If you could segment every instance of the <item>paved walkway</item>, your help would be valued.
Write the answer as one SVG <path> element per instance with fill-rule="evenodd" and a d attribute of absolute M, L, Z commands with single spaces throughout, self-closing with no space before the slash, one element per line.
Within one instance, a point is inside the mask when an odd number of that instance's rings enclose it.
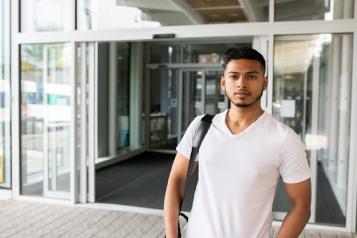
<path fill-rule="evenodd" d="M 6 200 L 0 200 L 0 237 L 23 238 L 49 237 L 47 238 L 63 237 L 68 238 L 73 237 L 77 238 L 102 237 L 108 238 L 112 237 L 121 238 L 164 238 L 162 216 L 158 215 L 150 215 L 103 209 L 91 208 L 78 206 L 62 205 L 35 202 Z M 353 238 L 353 234 L 331 233 L 313 230 L 315 231 L 305 231 L 301 238 Z"/>

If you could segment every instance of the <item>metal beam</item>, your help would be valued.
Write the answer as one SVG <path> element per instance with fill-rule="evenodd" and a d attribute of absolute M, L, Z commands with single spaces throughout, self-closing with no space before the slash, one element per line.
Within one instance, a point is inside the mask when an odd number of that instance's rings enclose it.
<path fill-rule="evenodd" d="M 186 16 L 186 17 L 190 19 L 193 24 L 204 24 L 205 22 L 204 18 L 199 14 L 191 8 L 192 7 L 183 0 L 170 0 L 170 2 L 183 12 Z"/>

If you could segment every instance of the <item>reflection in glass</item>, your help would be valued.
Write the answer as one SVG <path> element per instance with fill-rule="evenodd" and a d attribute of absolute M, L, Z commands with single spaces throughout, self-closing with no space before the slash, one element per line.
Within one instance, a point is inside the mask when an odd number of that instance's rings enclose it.
<path fill-rule="evenodd" d="M 325 20 L 348 19 L 353 18 L 354 0 L 314 0 L 316 1 L 303 0 L 281 1 L 277 0 L 275 3 L 275 21 L 288 21 L 311 20 Z"/>
<path fill-rule="evenodd" d="M 228 103 L 225 93 L 221 88 L 220 81 L 222 74 L 223 76 L 223 71 L 205 71 L 205 108 L 204 113 L 207 113 L 213 115 L 222 112 L 227 109 Z"/>
<path fill-rule="evenodd" d="M 110 43 L 102 43 L 98 44 L 98 130 L 98 157 L 106 157 L 118 155 L 120 151 L 129 147 L 130 145 L 130 87 L 130 43 L 123 42 L 121 43 L 112 42 Z"/>
<path fill-rule="evenodd" d="M 173 44 L 162 43 L 147 45 L 150 52 L 150 63 L 154 68 L 157 63 L 157 68 L 150 70 L 150 106 L 151 112 L 150 135 L 150 149 L 165 149 L 174 150 L 179 140 L 192 120 L 197 116 L 206 113 L 215 114 L 224 111 L 228 106 L 227 100 L 220 86 L 220 78 L 223 73 L 223 69 L 221 63 L 223 54 L 229 47 L 252 46 L 250 39 L 245 42 L 239 43 L 179 43 Z M 179 114 L 178 107 L 182 108 L 182 114 Z"/>
<path fill-rule="evenodd" d="M 30 32 L 53 31 L 62 31 L 69 30 L 73 29 L 72 24 L 72 6 L 73 4 L 71 0 L 22 0 L 20 6 L 21 4 L 21 32 Z"/>
<path fill-rule="evenodd" d="M 164 26 L 187 25 L 227 23 L 244 22 L 257 22 L 268 21 L 269 4 L 269 0 L 254 1 L 240 0 L 242 1 L 232 0 L 223 0 L 201 1 L 187 0 L 183 1 L 179 0 L 133 1 L 126 0 L 108 1 L 105 2 L 97 0 L 78 0 L 78 17 L 79 29 L 83 30 L 98 29 L 138 28 L 150 28 Z"/>
<path fill-rule="evenodd" d="M 323 34 L 318 35 L 280 36 L 275 38 L 273 110 L 274 115 L 297 132 L 305 143 L 312 173 L 317 175 L 311 179 L 317 185 L 313 192 L 313 208 L 311 222 L 324 223 L 339 225 L 345 225 L 346 213 L 348 165 L 349 137 L 351 91 L 352 55 L 352 34 Z M 274 206 L 276 212 L 287 212 L 287 197 L 283 194 L 278 194 Z"/>
<path fill-rule="evenodd" d="M 70 138 L 71 103 L 70 60 L 70 48 L 68 44 L 30 44 L 21 46 L 21 169 L 22 173 L 21 180 L 21 190 L 22 194 L 50 197 L 69 198 L 70 182 Z"/>
<path fill-rule="evenodd" d="M 11 166 L 11 113 L 10 108 L 11 104 L 10 91 L 10 46 L 10 0 L 5 0 L 0 2 L 0 71 L 0 188 L 11 188 L 11 172 L 10 174 Z"/>
<path fill-rule="evenodd" d="M 177 117 L 178 109 L 177 111 L 178 103 L 178 70 L 163 69 L 161 70 L 151 70 L 150 73 L 150 148 L 171 149 L 171 150 L 175 149 L 177 141 Z"/>
<path fill-rule="evenodd" d="M 192 120 L 197 116 L 207 113 L 213 115 L 221 112 L 227 109 L 228 102 L 227 101 L 223 91 L 221 90 L 220 81 L 220 77 L 223 73 L 223 71 L 204 70 L 197 70 L 193 71 L 187 70 L 182 71 L 183 83 L 183 94 L 182 101 L 183 106 L 182 113 L 182 136 Z"/>

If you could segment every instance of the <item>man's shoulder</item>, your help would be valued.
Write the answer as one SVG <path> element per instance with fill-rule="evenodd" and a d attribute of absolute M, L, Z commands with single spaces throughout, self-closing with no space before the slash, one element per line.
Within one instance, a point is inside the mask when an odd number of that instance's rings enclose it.
<path fill-rule="evenodd" d="M 285 137 L 288 133 L 289 132 L 293 132 L 293 129 L 288 126 L 270 114 L 269 115 L 266 111 L 265 113 L 266 118 L 265 122 L 267 123 L 265 125 L 268 130 L 269 130 L 269 134 L 278 136 L 283 137 Z"/>
<path fill-rule="evenodd" d="M 216 123 L 222 120 L 220 120 L 223 116 L 224 118 L 225 112 L 224 110 L 223 112 L 222 112 L 215 114 L 209 114 L 213 116 L 213 118 L 212 122 Z M 192 122 L 195 124 L 198 124 L 201 120 L 206 114 L 203 114 L 196 116 L 193 120 Z"/>

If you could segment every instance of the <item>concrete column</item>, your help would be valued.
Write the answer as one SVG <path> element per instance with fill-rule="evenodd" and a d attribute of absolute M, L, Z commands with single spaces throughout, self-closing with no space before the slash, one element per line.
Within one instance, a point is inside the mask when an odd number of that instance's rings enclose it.
<path fill-rule="evenodd" d="M 141 128 L 142 116 L 142 101 L 143 79 L 143 63 L 144 65 L 143 58 L 143 43 L 132 43 L 131 50 L 130 75 L 131 75 L 130 80 L 130 129 L 129 133 L 130 143 L 129 147 L 140 147 L 142 135 L 141 134 L 143 128 Z"/>

